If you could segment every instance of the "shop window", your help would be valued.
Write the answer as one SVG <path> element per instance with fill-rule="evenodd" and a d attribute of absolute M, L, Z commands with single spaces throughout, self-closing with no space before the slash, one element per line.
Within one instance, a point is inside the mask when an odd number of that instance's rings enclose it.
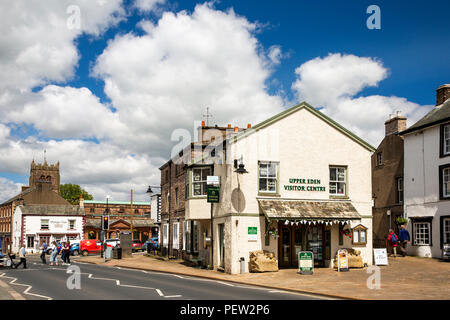
<path fill-rule="evenodd" d="M 49 228 L 49 220 L 47 219 L 41 219 L 41 230 L 48 230 Z"/>
<path fill-rule="evenodd" d="M 413 244 L 418 246 L 423 245 L 431 245 L 431 223 L 427 221 L 419 221 L 415 220 L 414 222 L 413 220 Z"/>
<path fill-rule="evenodd" d="M 330 172 L 330 176 L 329 191 L 331 195 L 340 195 L 345 196 L 346 194 L 346 189 L 347 171 L 346 167 L 330 167 L 329 170 Z"/>
<path fill-rule="evenodd" d="M 27 248 L 34 248 L 34 236 L 28 236 L 27 239 Z"/>
<path fill-rule="evenodd" d="M 359 225 L 352 229 L 352 240 L 353 244 L 358 245 L 363 245 L 367 244 L 367 231 L 368 229 L 362 225 Z"/>
<path fill-rule="evenodd" d="M 207 194 L 207 176 L 212 174 L 211 173 L 211 168 L 207 167 L 203 168 L 194 168 L 192 171 L 192 175 L 193 177 L 192 182 L 193 190 L 192 192 L 193 196 L 203 196 Z"/>
<path fill-rule="evenodd" d="M 259 162 L 259 192 L 264 193 L 277 193 L 278 170 L 278 162 Z"/>
<path fill-rule="evenodd" d="M 450 164 L 446 164 L 446 165 L 439 166 L 439 172 L 440 192 L 440 198 L 441 200 L 450 199 Z"/>

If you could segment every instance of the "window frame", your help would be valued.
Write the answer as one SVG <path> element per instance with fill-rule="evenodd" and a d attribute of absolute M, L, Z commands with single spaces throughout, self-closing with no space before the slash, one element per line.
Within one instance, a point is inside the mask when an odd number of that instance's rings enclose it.
<path fill-rule="evenodd" d="M 212 175 L 212 168 L 209 166 L 201 166 L 197 167 L 193 167 L 191 171 L 191 188 L 190 192 L 192 197 L 197 198 L 207 197 L 207 181 L 206 177 L 209 175 Z M 204 185 L 204 190 L 200 190 L 203 191 L 200 195 L 195 195 L 195 191 L 194 190 L 196 184 L 201 184 L 202 189 Z M 198 181 L 194 181 L 194 171 L 196 170 L 200 170 L 200 180 Z M 209 170 L 209 174 L 205 175 L 205 180 L 202 180 L 203 172 L 203 170 Z"/>
<path fill-rule="evenodd" d="M 34 248 L 35 238 L 35 236 L 33 235 L 28 235 L 27 238 L 27 248 Z M 30 239 L 32 239 L 32 246 L 29 246 L 30 243 Z"/>
<path fill-rule="evenodd" d="M 377 155 L 377 166 L 382 166 L 383 164 L 383 159 L 382 152 L 378 152 Z"/>
<path fill-rule="evenodd" d="M 167 224 L 163 224 L 163 234 L 162 243 L 162 247 L 167 248 L 168 246 L 168 229 L 169 225 L 166 223 Z"/>
<path fill-rule="evenodd" d="M 398 204 L 403 204 L 404 198 L 404 190 L 403 177 L 398 177 L 396 180 L 397 199 L 397 201 Z M 401 190 L 400 188 L 401 185 Z M 401 193 L 401 198 L 400 196 Z M 401 180 L 401 184 L 400 182 Z"/>
<path fill-rule="evenodd" d="M 43 230 L 49 230 L 49 219 L 40 219 L 40 229 Z M 43 221 L 47 221 L 47 227 L 45 228 L 43 228 L 44 224 L 43 226 Z"/>
<path fill-rule="evenodd" d="M 258 195 L 279 195 L 279 179 L 280 173 L 279 175 L 280 162 L 278 161 L 271 161 L 259 160 L 258 163 L 257 173 L 258 173 L 257 177 Z M 275 169 L 275 177 L 269 175 L 269 167 L 267 169 L 267 176 L 261 177 L 261 165 L 269 165 L 267 166 L 273 165 L 271 164 L 275 164 L 276 168 Z M 267 182 L 270 179 L 275 179 L 275 190 L 273 191 L 267 190 L 268 183 Z M 261 190 L 261 185 L 260 183 L 261 179 L 266 179 L 266 186 L 266 190 Z"/>
<path fill-rule="evenodd" d="M 337 165 L 329 165 L 329 195 L 333 197 L 348 197 L 348 168 L 347 166 Z M 344 169 L 344 181 L 339 181 L 338 178 L 338 171 L 336 171 L 336 180 L 331 180 L 331 170 L 333 169 Z M 337 193 L 338 187 L 338 183 L 343 183 L 344 185 L 344 193 L 342 194 Z M 336 193 L 331 193 L 332 188 L 331 187 L 331 183 L 336 183 Z"/>
<path fill-rule="evenodd" d="M 76 229 L 75 225 L 76 227 L 76 220 L 74 219 L 68 219 L 68 230 L 74 230 Z M 71 227 L 71 222 L 73 222 L 73 227 Z"/>
<path fill-rule="evenodd" d="M 440 200 L 450 200 L 450 192 L 448 194 L 449 195 L 444 195 L 444 191 L 445 187 L 444 182 L 444 171 L 448 169 L 449 171 L 450 169 L 450 164 L 447 164 L 439 166 L 439 196 Z M 446 183 L 450 183 L 450 171 L 449 174 L 449 181 Z M 448 188 L 448 190 L 449 192 L 450 190 L 450 188 Z"/>
<path fill-rule="evenodd" d="M 432 218 L 411 218 L 412 222 L 412 245 L 415 246 L 432 246 Z M 421 224 L 427 225 L 428 231 L 428 243 L 418 243 L 417 238 L 417 232 L 416 225 L 418 225 Z"/>
<path fill-rule="evenodd" d="M 448 240 L 449 241 L 445 242 L 445 224 L 447 220 L 450 226 L 450 215 L 440 216 L 440 248 L 443 249 L 443 245 L 446 244 L 450 244 L 450 231 L 449 233 Z"/>
<path fill-rule="evenodd" d="M 440 127 L 440 137 L 439 152 L 440 158 L 442 158 L 450 156 L 450 151 L 448 152 L 445 151 L 446 143 L 447 140 L 450 141 L 450 136 L 449 139 L 445 139 L 445 132 L 447 127 L 449 131 L 449 137 L 450 135 L 450 123 L 445 123 L 447 124 L 442 124 Z"/>

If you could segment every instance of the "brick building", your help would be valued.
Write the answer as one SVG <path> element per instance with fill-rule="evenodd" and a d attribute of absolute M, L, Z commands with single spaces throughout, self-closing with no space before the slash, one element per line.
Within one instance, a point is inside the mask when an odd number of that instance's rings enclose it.
<path fill-rule="evenodd" d="M 12 229 L 11 229 L 14 213 L 17 207 L 22 204 L 31 205 L 36 205 L 40 204 L 49 205 L 71 205 L 66 200 L 59 196 L 59 182 L 60 184 L 59 162 L 52 165 L 45 160 L 43 164 L 36 164 L 33 159 L 30 166 L 29 186 L 22 186 L 22 192 L 14 197 L 0 204 L 0 250 L 5 252 L 11 249 L 10 247 L 12 242 Z"/>
<path fill-rule="evenodd" d="M 398 112 L 396 115 L 391 115 L 390 119 L 385 122 L 385 136 L 371 158 L 372 168 L 372 188 L 374 204 L 372 209 L 373 213 L 373 243 L 375 248 L 381 248 L 386 247 L 386 239 L 391 227 L 398 235 L 398 227 L 396 223 L 396 219 L 403 216 L 403 195 L 404 139 L 398 133 L 406 129 L 406 118 Z"/>
<path fill-rule="evenodd" d="M 117 238 L 120 231 L 131 229 L 131 222 L 133 225 L 133 239 L 138 239 L 144 242 L 154 234 L 157 234 L 157 227 L 150 215 L 151 206 L 149 202 L 134 202 L 131 208 L 131 202 L 115 201 L 108 201 L 86 200 L 80 199 L 80 206 L 84 208 L 85 218 L 85 224 L 84 239 L 99 239 L 101 230 L 101 218 L 108 208 L 110 219 L 109 221 L 110 227 L 106 234 L 106 238 Z"/>

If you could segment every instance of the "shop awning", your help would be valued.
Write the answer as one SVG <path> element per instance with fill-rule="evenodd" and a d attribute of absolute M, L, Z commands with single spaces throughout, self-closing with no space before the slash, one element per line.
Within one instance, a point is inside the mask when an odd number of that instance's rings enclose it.
<path fill-rule="evenodd" d="M 297 219 L 308 220 L 360 220 L 361 216 L 350 202 L 346 201 L 312 201 L 290 200 L 273 200 L 259 199 L 258 201 L 261 209 L 265 215 L 269 220 L 278 219 L 293 220 Z"/>

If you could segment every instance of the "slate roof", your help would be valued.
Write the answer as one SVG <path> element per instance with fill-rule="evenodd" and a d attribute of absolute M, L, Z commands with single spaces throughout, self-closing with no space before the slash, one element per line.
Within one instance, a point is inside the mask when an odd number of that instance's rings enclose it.
<path fill-rule="evenodd" d="M 321 219 L 325 220 L 329 219 L 336 220 L 346 220 L 361 219 L 360 215 L 351 203 L 347 201 L 312 201 L 290 200 L 266 200 L 259 199 L 258 201 L 261 209 L 268 219 L 296 219 L 314 220 Z"/>
<path fill-rule="evenodd" d="M 72 215 L 70 216 L 76 215 L 80 215 L 80 216 L 84 215 L 84 210 L 78 206 L 70 205 L 22 205 L 18 207 L 20 207 L 22 214 L 27 215 Z"/>
<path fill-rule="evenodd" d="M 450 121 L 450 98 L 441 105 L 434 108 L 418 121 L 407 129 L 399 133 L 399 135 L 403 135 L 419 130 L 432 126 Z"/>

